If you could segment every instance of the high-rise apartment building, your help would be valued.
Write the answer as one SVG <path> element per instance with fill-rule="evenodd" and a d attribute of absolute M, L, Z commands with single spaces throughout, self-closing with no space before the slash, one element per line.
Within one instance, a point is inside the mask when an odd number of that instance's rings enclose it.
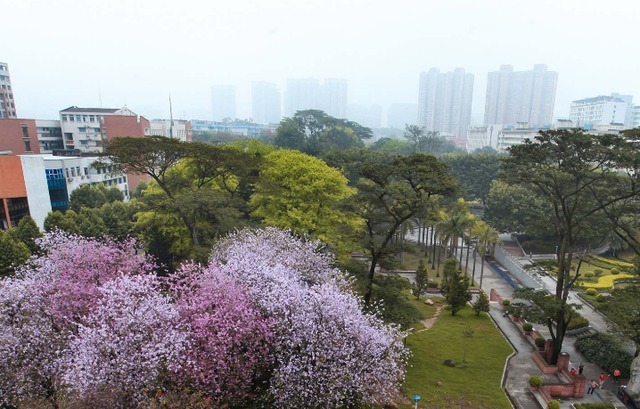
<path fill-rule="evenodd" d="M 212 107 L 213 115 L 212 119 L 215 121 L 221 121 L 225 119 L 236 119 L 236 90 L 234 85 L 216 85 L 211 87 Z"/>
<path fill-rule="evenodd" d="M 498 123 L 506 125 L 526 124 L 535 128 L 552 124 L 553 113 L 558 76 L 557 72 L 547 70 L 547 66 L 543 64 L 537 64 L 532 71 L 513 71 L 513 67 L 509 65 L 502 65 L 499 71 L 489 72 L 488 77 L 484 121 L 485 125 Z"/>
<path fill-rule="evenodd" d="M 287 79 L 287 89 L 285 95 L 285 116 L 292 117 L 298 110 L 318 109 L 322 109 L 320 93 L 320 84 L 318 79 L 308 78 L 310 79 Z"/>
<path fill-rule="evenodd" d="M 278 123 L 281 118 L 281 96 L 277 84 L 267 82 L 257 81 L 252 83 L 252 118 L 255 123 L 267 124 L 272 123 Z"/>
<path fill-rule="evenodd" d="M 617 125 L 628 128 L 632 128 L 632 96 L 628 95 L 611 94 L 611 96 L 600 96 L 572 101 L 570 108 L 570 118 L 574 123 L 578 127 L 596 128 L 604 126 Z"/>
<path fill-rule="evenodd" d="M 321 89 L 321 108 L 328 114 L 337 118 L 346 118 L 347 114 L 348 92 L 348 84 L 346 79 L 325 79 Z"/>
<path fill-rule="evenodd" d="M 0 62 L 0 118 L 17 118 L 15 103 L 8 67 L 9 66 L 5 63 Z"/>
<path fill-rule="evenodd" d="M 470 123 L 473 89 L 473 75 L 465 72 L 464 68 L 456 68 L 453 72 L 441 73 L 435 67 L 426 72 L 421 72 L 418 105 L 418 124 L 429 131 L 436 131 L 448 135 L 459 137 L 466 137 L 467 129 Z"/>

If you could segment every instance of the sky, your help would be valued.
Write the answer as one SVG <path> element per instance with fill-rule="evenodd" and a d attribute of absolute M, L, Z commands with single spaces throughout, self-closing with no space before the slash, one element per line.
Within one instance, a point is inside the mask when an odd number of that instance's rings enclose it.
<path fill-rule="evenodd" d="M 559 75 L 554 115 L 567 118 L 570 101 L 615 92 L 634 96 L 634 103 L 640 104 L 640 34 L 638 27 L 640 0 L 451 0 L 447 1 L 419 0 L 98 0 L 0 0 L 0 61 L 8 63 L 19 117 L 57 120 L 59 110 L 74 105 L 84 107 L 127 107 L 149 118 L 169 118 L 169 95 L 171 95 L 174 117 L 189 119 L 211 119 L 210 86 L 217 84 L 235 84 L 238 88 L 238 117 L 250 117 L 250 81 L 268 81 L 280 84 L 282 92 L 287 78 L 346 78 L 349 85 L 349 103 L 366 104 L 417 103 L 420 72 L 436 67 L 445 72 L 461 66 L 474 75 L 473 118 L 482 120 L 488 72 L 498 70 L 501 64 L 511 64 L 515 70 L 529 70 L 540 62 Z"/>

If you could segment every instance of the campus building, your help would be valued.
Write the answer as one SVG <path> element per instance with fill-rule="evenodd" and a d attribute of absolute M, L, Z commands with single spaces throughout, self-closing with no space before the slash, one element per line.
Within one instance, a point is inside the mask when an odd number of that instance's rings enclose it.
<path fill-rule="evenodd" d="M 621 126 L 624 128 L 633 128 L 633 111 L 632 96 L 613 93 L 609 96 L 599 96 L 573 101 L 570 107 L 570 118 L 577 126 L 589 129 L 598 129 L 603 127 L 616 126 Z"/>

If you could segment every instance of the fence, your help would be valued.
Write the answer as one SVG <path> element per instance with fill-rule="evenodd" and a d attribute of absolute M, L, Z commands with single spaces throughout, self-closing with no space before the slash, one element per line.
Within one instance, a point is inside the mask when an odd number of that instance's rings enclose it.
<path fill-rule="evenodd" d="M 494 255 L 496 260 L 506 268 L 513 276 L 517 278 L 524 287 L 533 288 L 537 290 L 544 288 L 541 282 L 524 270 L 522 265 L 510 255 L 506 253 L 502 247 L 496 245 Z"/>

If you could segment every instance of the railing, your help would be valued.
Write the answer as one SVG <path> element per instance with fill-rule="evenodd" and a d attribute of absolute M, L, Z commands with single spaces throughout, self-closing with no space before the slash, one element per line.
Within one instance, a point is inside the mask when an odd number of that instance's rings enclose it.
<path fill-rule="evenodd" d="M 500 246 L 496 246 L 494 255 L 496 260 L 506 268 L 513 276 L 517 278 L 524 287 L 533 288 L 538 290 L 544 288 L 540 280 L 538 282 L 537 276 L 533 276 L 528 273 L 518 261 L 511 256 Z"/>

